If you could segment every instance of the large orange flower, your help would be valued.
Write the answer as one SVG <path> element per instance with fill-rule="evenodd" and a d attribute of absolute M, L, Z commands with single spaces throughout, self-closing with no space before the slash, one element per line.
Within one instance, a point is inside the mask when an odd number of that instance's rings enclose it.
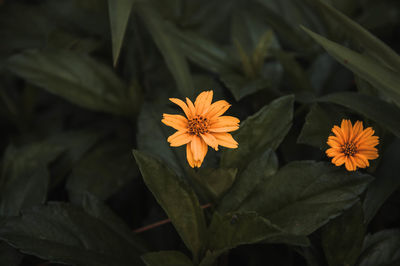
<path fill-rule="evenodd" d="M 363 124 L 361 121 L 357 121 L 353 127 L 350 120 L 343 119 L 341 123 L 341 127 L 335 126 L 331 129 L 335 136 L 329 136 L 327 143 L 331 148 L 326 150 L 326 154 L 330 157 L 333 157 L 331 162 L 337 166 L 344 164 L 348 171 L 354 171 L 358 168 L 365 168 L 369 166 L 369 161 L 378 158 L 378 150 L 374 147 L 379 144 L 379 140 L 378 136 L 373 136 L 374 130 L 370 127 L 363 129 Z"/>
<path fill-rule="evenodd" d="M 186 116 L 179 115 L 163 114 L 162 122 L 167 125 L 179 131 L 176 132 L 167 139 L 171 146 L 176 147 L 186 144 L 187 161 L 192 168 L 196 167 L 200 167 L 207 153 L 208 145 L 218 151 L 218 145 L 230 148 L 237 148 L 238 144 L 228 132 L 234 131 L 238 129 L 240 120 L 231 116 L 222 116 L 231 105 L 223 99 L 211 104 L 213 96 L 213 90 L 201 92 L 193 104 L 191 100 L 186 97 L 186 103 L 179 99 L 174 98 L 170 98 L 171 101 L 181 107 Z"/>

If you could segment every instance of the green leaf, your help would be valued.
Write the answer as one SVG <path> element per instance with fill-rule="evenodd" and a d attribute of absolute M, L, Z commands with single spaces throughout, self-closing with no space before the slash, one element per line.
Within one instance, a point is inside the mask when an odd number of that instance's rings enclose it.
<path fill-rule="evenodd" d="M 140 259 L 138 253 L 135 249 L 126 239 L 100 220 L 71 205 L 62 203 L 51 203 L 46 206 L 36 206 L 29 210 L 23 211 L 21 217 L 12 217 L 4 219 L 0 231 L 0 239 L 4 240 L 17 248 L 23 252 L 52 262 L 70 264 L 80 266 L 126 266 L 140 264 Z"/>
<path fill-rule="evenodd" d="M 325 38 L 315 33 L 304 27 L 301 28 L 308 34 L 328 52 L 332 56 L 340 63 L 365 80 L 375 87 L 381 90 L 385 95 L 399 106 L 400 106 L 400 78 L 396 72 L 380 64 L 374 59 L 369 56 L 358 53 Z"/>
<path fill-rule="evenodd" d="M 341 112 L 336 108 L 332 106 L 325 104 L 313 104 L 309 112 L 306 117 L 305 122 L 296 143 L 307 144 L 316 147 L 322 150 L 326 149 L 328 147 L 326 143 L 329 136 L 334 125 L 340 125 L 343 118 L 346 118 L 345 114 Z"/>
<path fill-rule="evenodd" d="M 117 64 L 118 59 L 122 45 L 125 33 L 131 12 L 133 4 L 135 0 L 124 0 L 120 1 L 108 0 L 108 6 L 112 39 L 112 47 L 114 66 Z"/>
<path fill-rule="evenodd" d="M 206 168 L 201 168 L 192 175 L 192 176 L 196 183 L 205 189 L 207 194 L 214 200 L 216 200 L 223 196 L 226 191 L 231 187 L 234 182 L 236 178 L 237 173 L 237 169 L 227 168 L 229 169 L 220 168 L 216 169 Z"/>
<path fill-rule="evenodd" d="M 357 266 L 392 266 L 399 265 L 400 261 L 400 231 L 395 229 L 391 230 L 387 230 L 381 231 L 372 235 L 367 236 L 364 242 L 363 252 L 359 259 Z"/>
<path fill-rule="evenodd" d="M 263 108 L 253 115 L 247 118 L 242 124 L 238 132 L 233 134 L 239 145 L 238 149 L 234 149 L 225 151 L 222 156 L 221 163 L 223 167 L 237 168 L 240 169 L 260 153 L 269 148 L 275 150 L 279 145 L 289 130 L 292 124 L 294 97 L 290 95 L 275 100 Z"/>
<path fill-rule="evenodd" d="M 369 175 L 358 172 L 353 173 L 347 172 L 343 169 L 324 162 L 304 161 L 294 161 L 281 168 L 276 174 L 257 186 L 250 197 L 247 198 L 240 207 L 238 211 L 256 211 L 287 232 L 298 235 L 307 235 L 313 232 L 330 220 L 338 215 L 350 207 L 358 200 L 358 196 L 365 190 L 368 184 L 373 179 Z"/>
<path fill-rule="evenodd" d="M 142 256 L 143 261 L 145 262 L 147 266 L 161 266 L 159 265 L 168 266 L 192 266 L 194 265 L 187 256 L 186 256 L 182 253 L 178 251 L 161 251 L 159 252 L 155 252 L 147 253 L 143 255 Z"/>
<path fill-rule="evenodd" d="M 278 162 L 277 158 L 275 154 L 271 149 L 267 149 L 266 151 L 249 163 L 247 167 L 241 173 L 236 180 L 233 186 L 220 202 L 218 206 L 218 210 L 223 213 L 236 210 L 245 199 L 249 196 L 259 183 L 263 182 L 267 178 L 274 174 L 277 170 L 278 166 Z"/>
<path fill-rule="evenodd" d="M 0 182 L 0 216 L 11 216 L 18 215 L 21 209 L 27 208 L 45 202 L 47 196 L 47 192 L 49 184 L 49 173 L 47 167 L 48 164 L 56 159 L 64 150 L 61 146 L 52 145 L 45 142 L 38 142 L 19 148 L 13 146 L 9 146 L 4 157 L 1 177 Z"/>
<path fill-rule="evenodd" d="M 176 174 L 159 161 L 148 155 L 134 149 L 133 153 L 146 184 L 158 202 L 165 211 L 178 232 L 184 243 L 193 254 L 194 261 L 198 260 L 204 246 L 204 240 L 206 228 L 205 220 L 203 212 L 200 207 L 199 202 L 195 194 L 188 185 L 179 180 Z"/>
<path fill-rule="evenodd" d="M 24 256 L 15 249 L 5 242 L 1 241 L 0 242 L 0 260 L 4 265 L 11 266 L 17 266 L 21 265 L 22 260 Z"/>
<path fill-rule="evenodd" d="M 58 51 L 51 50 L 45 51 L 29 50 L 19 54 L 15 55 L 8 60 L 7 67 L 13 72 L 32 83 L 47 90 L 49 92 L 62 97 L 71 102 L 88 109 L 99 111 L 109 112 L 115 114 L 130 114 L 134 108 L 131 105 L 135 103 L 125 95 L 126 91 L 126 87 L 118 77 L 106 66 L 95 61 L 87 55 L 62 50 Z"/>
<path fill-rule="evenodd" d="M 382 41 L 373 35 L 364 28 L 336 9 L 323 1 L 319 0 L 308 0 L 319 7 L 318 11 L 323 13 L 327 18 L 331 19 L 331 27 L 343 34 L 355 44 L 356 44 L 360 47 L 363 47 L 366 53 L 383 64 L 387 64 L 389 66 L 395 71 L 400 72 L 400 56 Z"/>
<path fill-rule="evenodd" d="M 95 196 L 103 200 L 106 200 L 124 186 L 128 182 L 139 175 L 138 169 L 133 161 L 132 163 L 131 152 L 124 142 L 120 141 L 107 141 L 98 145 L 83 157 L 73 168 L 66 185 L 72 202 L 77 202 L 82 195 L 86 192 L 89 192 Z"/>
<path fill-rule="evenodd" d="M 361 114 L 381 125 L 387 129 L 395 135 L 395 136 L 400 137 L 400 109 L 390 104 L 375 97 L 370 96 L 363 94 L 352 92 L 341 92 L 327 95 L 318 99 L 318 101 L 325 102 L 329 102 L 337 104 L 344 106 Z"/>
<path fill-rule="evenodd" d="M 189 97 L 193 96 L 194 89 L 193 82 L 189 67 L 185 57 L 182 54 L 175 39 L 169 34 L 166 28 L 165 22 L 158 12 L 148 4 L 142 2 L 136 6 L 138 13 L 146 25 L 156 44 L 163 56 L 165 61 L 177 84 L 179 90 L 183 96 Z"/>
<path fill-rule="evenodd" d="M 286 238 L 290 235 L 266 219 L 254 212 L 234 213 L 230 213 L 223 215 L 218 214 L 216 211 L 214 214 L 209 228 L 208 235 L 209 236 L 206 256 L 200 265 L 202 266 L 211 265 L 214 260 L 223 253 L 240 245 L 257 243 L 263 241 L 271 241 L 268 243 L 280 243 L 281 241 L 286 242 Z"/>
<path fill-rule="evenodd" d="M 400 139 L 397 138 L 394 142 L 387 146 L 387 148 L 381 156 L 381 160 L 379 166 L 374 175 L 377 177 L 369 186 L 364 199 L 363 206 L 365 214 L 365 220 L 367 224 L 371 221 L 376 214 L 380 208 L 389 197 L 393 193 L 400 187 L 400 179 L 398 178 L 398 174 L 400 171 L 400 165 L 398 160 L 399 156 L 400 146 Z"/>
<path fill-rule="evenodd" d="M 365 230 L 363 212 L 360 202 L 357 202 L 353 207 L 347 210 L 340 216 L 328 223 L 322 230 L 322 246 L 329 266 L 355 265 L 356 262 L 361 252 L 364 239 Z"/>

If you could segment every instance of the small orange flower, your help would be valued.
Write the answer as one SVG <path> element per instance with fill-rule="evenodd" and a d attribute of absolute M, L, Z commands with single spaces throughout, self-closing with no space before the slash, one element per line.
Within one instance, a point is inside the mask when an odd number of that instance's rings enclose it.
<path fill-rule="evenodd" d="M 379 136 L 373 136 L 375 131 L 370 127 L 363 129 L 363 124 L 361 121 L 357 121 L 353 127 L 350 120 L 343 119 L 341 123 L 341 127 L 335 126 L 331 129 L 335 136 L 329 136 L 327 143 L 331 148 L 326 150 L 326 154 L 330 157 L 333 157 L 331 162 L 337 166 L 344 164 L 348 171 L 354 171 L 358 168 L 365 168 L 369 166 L 369 161 L 378 158 L 378 150 L 374 147 L 379 144 Z"/>
<path fill-rule="evenodd" d="M 230 106 L 228 102 L 221 100 L 211 104 L 213 96 L 213 90 L 205 91 L 199 94 L 194 104 L 190 99 L 186 98 L 186 103 L 179 99 L 174 98 L 170 98 L 171 101 L 181 107 L 186 116 L 179 115 L 163 114 L 162 122 L 167 125 L 179 131 L 176 132 L 167 139 L 171 146 L 175 147 L 187 144 L 186 149 L 187 161 L 192 168 L 196 167 L 200 167 L 208 151 L 208 145 L 218 151 L 218 145 L 230 148 L 237 148 L 238 144 L 228 132 L 234 131 L 238 129 L 240 120 L 231 116 L 222 116 Z"/>

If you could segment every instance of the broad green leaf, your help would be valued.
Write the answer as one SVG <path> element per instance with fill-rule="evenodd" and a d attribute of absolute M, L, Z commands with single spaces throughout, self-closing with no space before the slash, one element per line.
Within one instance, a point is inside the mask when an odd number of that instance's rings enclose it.
<path fill-rule="evenodd" d="M 30 82 L 70 101 L 82 107 L 97 111 L 109 112 L 115 114 L 131 114 L 134 107 L 135 102 L 127 97 L 126 92 L 126 87 L 120 79 L 113 73 L 111 69 L 101 63 L 97 62 L 87 55 L 64 50 L 57 51 L 53 50 L 42 51 L 36 50 L 29 50 L 9 58 L 7 66 L 10 70 Z"/>
<path fill-rule="evenodd" d="M 143 261 L 145 262 L 147 266 L 161 266 L 159 265 L 168 266 L 194 266 L 194 265 L 189 258 L 182 253 L 178 251 L 162 251 L 158 252 L 153 252 L 147 253 L 143 255 L 142 256 Z"/>
<path fill-rule="evenodd" d="M 226 169 L 222 168 L 213 169 L 209 168 L 201 168 L 192 175 L 192 176 L 196 183 L 205 189 L 207 194 L 214 200 L 216 200 L 223 196 L 226 191 L 230 189 L 236 178 L 237 173 L 237 169 L 230 168 Z"/>
<path fill-rule="evenodd" d="M 78 266 L 126 266 L 140 264 L 140 258 L 138 253 L 132 245 L 127 241 L 125 237 L 120 235 L 102 221 L 86 213 L 82 210 L 69 204 L 53 202 L 47 205 L 34 207 L 29 210 L 23 211 L 21 217 L 12 217 L 4 219 L 0 231 L 0 239 L 4 240 L 20 250 L 23 253 L 33 255 L 52 262 L 70 264 Z"/>
<path fill-rule="evenodd" d="M 321 12 L 330 19 L 332 28 L 335 28 L 339 33 L 344 34 L 346 38 L 350 40 L 355 44 L 359 46 L 364 48 L 366 53 L 382 63 L 382 64 L 386 64 L 392 68 L 395 72 L 400 72 L 400 56 L 382 41 L 377 38 L 364 28 L 354 21 L 333 7 L 329 5 L 325 2 L 320 0 L 306 0 L 312 3 L 319 7 L 319 12 Z"/>
<path fill-rule="evenodd" d="M 47 192 L 49 184 L 49 173 L 47 168 L 48 164 L 56 159 L 64 150 L 62 146 L 52 145 L 45 142 L 38 142 L 19 148 L 13 146 L 9 146 L 4 156 L 0 181 L 0 216 L 11 216 L 18 215 L 21 209 L 30 207 L 39 204 L 44 203 L 47 197 Z"/>
<path fill-rule="evenodd" d="M 138 144 L 138 148 L 143 151 L 149 152 L 158 157 L 168 164 L 178 175 L 183 175 L 183 170 L 180 164 L 176 154 L 172 149 L 167 141 L 169 134 L 167 134 L 168 127 L 164 125 L 161 121 L 163 112 L 159 109 L 153 104 L 148 103 L 144 103 L 138 118 L 138 129 L 136 139 Z M 171 135 L 173 134 L 171 130 Z"/>
<path fill-rule="evenodd" d="M 10 245 L 3 241 L 0 241 L 0 260 L 2 263 L 3 264 L 7 266 L 17 266 L 21 265 L 22 259 L 23 259 L 23 255 L 20 253 L 14 248 L 10 246 Z"/>
<path fill-rule="evenodd" d="M 307 144 L 316 147 L 322 150 L 326 149 L 328 146 L 326 143 L 329 136 L 334 125 L 340 125 L 343 118 L 346 118 L 345 114 L 341 112 L 333 106 L 320 104 L 316 103 L 317 104 L 313 104 L 310 110 L 305 119 L 305 122 L 296 143 Z"/>
<path fill-rule="evenodd" d="M 236 210 L 240 205 L 252 192 L 256 187 L 258 185 L 277 171 L 278 166 L 278 162 L 277 157 L 272 149 L 267 149 L 266 151 L 249 163 L 245 169 L 240 174 L 237 178 L 233 186 L 220 202 L 218 206 L 218 210 L 223 213 Z"/>
<path fill-rule="evenodd" d="M 195 63 L 208 70 L 218 73 L 224 73 L 233 72 L 238 68 L 235 61 L 231 57 L 228 52 L 211 41 L 193 32 L 185 31 L 181 31 L 171 25 L 167 25 L 167 29 L 176 40 L 177 43 L 184 54 L 191 60 Z"/>
<path fill-rule="evenodd" d="M 364 242 L 363 252 L 360 257 L 358 261 L 357 266 L 394 266 L 399 265 L 400 261 L 400 231 L 396 229 L 391 229 L 378 232 L 372 235 L 367 236 Z"/>
<path fill-rule="evenodd" d="M 400 78 L 396 72 L 380 64 L 374 59 L 367 55 L 361 54 L 327 39 L 315 33 L 304 27 L 301 28 L 308 34 L 328 52 L 332 56 L 339 62 L 347 68 L 379 89 L 389 98 L 399 106 L 400 106 Z"/>
<path fill-rule="evenodd" d="M 223 253 L 240 245 L 257 243 L 262 241 L 272 243 L 287 243 L 287 239 L 291 237 L 290 235 L 266 219 L 254 212 L 232 213 L 221 215 L 217 212 L 215 212 L 209 227 L 208 236 L 209 236 L 206 256 L 200 265 L 203 266 L 213 265 L 212 263 Z M 301 242 L 309 243 L 305 237 L 297 237 L 298 239 L 294 244 L 298 244 L 300 238 L 304 238 L 306 240 Z"/>
<path fill-rule="evenodd" d="M 253 115 L 247 118 L 241 125 L 237 133 L 233 133 L 234 137 L 239 144 L 238 148 L 225 151 L 222 156 L 221 164 L 225 167 L 234 167 L 240 169 L 260 153 L 269 148 L 275 150 L 279 145 L 289 130 L 292 124 L 294 97 L 290 95 L 275 100 L 263 108 Z"/>
<path fill-rule="evenodd" d="M 398 137 L 400 137 L 400 109 L 378 98 L 358 93 L 352 92 L 341 92 L 339 93 L 335 93 L 324 96 L 318 99 L 318 101 L 325 102 L 329 102 L 341 105 L 353 110 L 363 115 L 381 125 Z"/>
<path fill-rule="evenodd" d="M 238 211 L 256 211 L 287 232 L 298 235 L 307 235 L 313 232 L 330 220 L 338 215 L 350 207 L 358 200 L 358 196 L 365 190 L 368 184 L 373 179 L 369 175 L 358 172 L 352 173 L 348 172 L 343 169 L 324 162 L 304 161 L 294 161 L 281 168 L 276 174 L 257 186 L 250 197 L 247 198 L 240 207 Z"/>
<path fill-rule="evenodd" d="M 400 139 L 397 138 L 394 142 L 387 146 L 387 148 L 381 156 L 381 160 L 378 168 L 374 174 L 376 178 L 369 186 L 364 199 L 363 205 L 365 216 L 365 220 L 367 224 L 371 221 L 376 214 L 380 208 L 389 197 L 393 193 L 400 187 L 400 179 L 398 178 L 398 174 L 400 171 L 400 165 L 398 160 L 399 156 L 400 146 Z"/>
<path fill-rule="evenodd" d="M 138 3 L 136 6 L 138 13 L 146 25 L 156 44 L 162 54 L 167 65 L 173 76 L 182 95 L 188 97 L 193 96 L 194 89 L 193 86 L 193 82 L 189 67 L 186 59 L 178 47 L 178 43 L 169 33 L 165 24 L 166 23 L 157 11 L 149 5 L 145 3 Z"/>
<path fill-rule="evenodd" d="M 108 8 L 109 12 L 110 24 L 112 39 L 112 47 L 114 66 L 117 64 L 118 59 L 122 45 L 125 33 L 128 23 L 132 8 L 133 4 L 135 0 L 117 0 L 119 1 L 112 0 L 108 0 Z"/>
<path fill-rule="evenodd" d="M 203 212 L 200 207 L 199 202 L 195 194 L 188 185 L 179 180 L 175 173 L 159 161 L 143 152 L 134 150 L 133 153 L 146 184 L 158 202 L 165 211 L 178 232 L 184 243 L 193 254 L 194 260 L 198 260 L 204 246 L 204 240 L 206 228 L 205 220 Z"/>
<path fill-rule="evenodd" d="M 89 192 L 100 199 L 105 200 L 111 196 L 124 186 L 128 182 L 139 175 L 138 169 L 131 157 L 131 151 L 123 141 L 108 141 L 99 144 L 84 156 L 73 168 L 66 185 L 69 193 L 70 199 L 73 202 L 79 201 L 79 199 L 85 192 Z"/>
<path fill-rule="evenodd" d="M 354 265 L 356 262 L 362 250 L 365 231 L 363 212 L 360 202 L 357 202 L 353 207 L 347 210 L 340 216 L 329 222 L 322 230 L 322 246 L 329 266 L 333 266 Z"/>

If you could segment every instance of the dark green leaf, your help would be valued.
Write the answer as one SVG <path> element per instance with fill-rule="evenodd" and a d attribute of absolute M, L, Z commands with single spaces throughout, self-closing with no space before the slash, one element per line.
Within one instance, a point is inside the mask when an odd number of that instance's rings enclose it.
<path fill-rule="evenodd" d="M 278 166 L 278 162 L 277 158 L 275 154 L 271 149 L 267 149 L 266 151 L 249 163 L 247 167 L 240 174 L 236 180 L 233 186 L 220 202 L 218 206 L 218 210 L 223 213 L 236 210 L 240 205 L 251 193 L 256 187 L 259 183 L 263 182 L 267 178 L 274 174 L 277 170 Z"/>
<path fill-rule="evenodd" d="M 3 161 L 3 167 L 0 182 L 0 216 L 9 216 L 18 215 L 21 209 L 30 207 L 45 202 L 49 183 L 49 173 L 47 169 L 47 165 L 58 157 L 64 150 L 62 146 L 53 145 L 43 142 L 41 143 L 36 143 L 20 148 L 16 148 L 10 145 L 5 154 Z"/>
<path fill-rule="evenodd" d="M 131 157 L 131 152 L 124 142 L 120 141 L 110 141 L 99 144 L 82 158 L 73 168 L 66 185 L 67 189 L 68 189 L 71 201 L 76 202 L 81 197 L 83 193 L 88 192 L 101 199 L 104 200 L 111 196 L 124 186 L 128 182 L 138 176 L 139 172 L 137 167 Z"/>
<path fill-rule="evenodd" d="M 149 5 L 142 2 L 136 6 L 138 14 L 140 15 L 147 27 L 155 42 L 163 56 L 168 67 L 174 77 L 178 87 L 182 95 L 189 97 L 193 95 L 193 82 L 189 67 L 185 57 L 182 54 L 177 43 L 169 33 L 166 28 L 165 22 L 156 11 L 156 10 Z"/>
<path fill-rule="evenodd" d="M 178 251 L 162 251 L 158 252 L 155 252 L 147 253 L 142 256 L 143 261 L 145 262 L 147 266 L 161 266 L 159 265 L 168 266 L 193 266 L 194 264 L 182 253 Z"/>
<path fill-rule="evenodd" d="M 186 246 L 192 251 L 195 262 L 199 257 L 204 245 L 204 241 L 206 226 L 204 216 L 198 200 L 194 192 L 186 184 L 179 180 L 175 173 L 173 172 L 159 161 L 140 151 L 134 150 L 133 152 L 145 182 L 147 186 L 171 220 Z"/>
<path fill-rule="evenodd" d="M 12 247 L 8 244 L 6 242 L 0 241 L 0 261 L 6 266 L 18 266 L 20 265 L 23 258 L 23 255 L 16 250 L 16 249 Z"/>
<path fill-rule="evenodd" d="M 375 97 L 370 96 L 363 94 L 352 92 L 341 92 L 339 93 L 335 93 L 319 98 L 318 101 L 325 102 L 329 102 L 341 105 L 353 110 L 373 120 L 387 129 L 391 132 L 398 137 L 400 137 L 400 109 L 390 104 Z"/>
<path fill-rule="evenodd" d="M 110 23 L 112 38 L 112 47 L 114 63 L 114 67 L 116 65 L 119 56 L 127 26 L 131 12 L 133 4 L 135 0 L 124 0 L 120 1 L 108 0 Z"/>
<path fill-rule="evenodd" d="M 398 173 L 400 173 L 400 165 L 398 159 L 400 148 L 400 140 L 396 139 L 393 143 L 391 143 L 381 156 L 382 158 L 380 162 L 379 166 L 375 174 L 377 178 L 369 185 L 363 204 L 365 215 L 365 219 L 366 223 L 370 222 L 376 214 L 380 208 L 393 192 L 395 192 L 400 186 L 400 180 L 398 177 Z"/>
<path fill-rule="evenodd" d="M 288 164 L 282 168 L 274 175 L 258 186 L 251 196 L 246 199 L 239 209 L 241 211 L 256 211 L 287 232 L 294 234 L 307 235 L 313 232 L 331 219 L 350 207 L 358 200 L 358 196 L 366 189 L 368 183 L 372 180 L 371 176 L 357 172 L 353 173 L 347 172 L 343 169 L 324 162 L 302 161 L 296 161 Z"/>
<path fill-rule="evenodd" d="M 400 106 L 400 78 L 397 73 L 383 65 L 379 64 L 376 60 L 367 55 L 361 54 L 329 40 L 322 36 L 302 27 L 304 31 L 308 34 L 328 52 L 332 56 L 339 62 L 375 87 L 381 90 L 385 95 L 399 106 Z"/>
<path fill-rule="evenodd" d="M 264 107 L 255 114 L 247 118 L 242 124 L 238 132 L 233 134 L 239 145 L 238 149 L 228 150 L 223 153 L 221 162 L 223 167 L 234 167 L 240 169 L 248 162 L 259 153 L 269 148 L 275 150 L 279 145 L 289 130 L 292 124 L 294 98 L 291 94 L 290 96 L 285 96 L 275 100 L 268 105 Z"/>
<path fill-rule="evenodd" d="M 64 203 L 52 203 L 46 206 L 38 206 L 22 212 L 22 216 L 4 219 L 0 232 L 0 238 L 6 241 L 16 247 L 24 253 L 33 255 L 54 262 L 70 264 L 81 266 L 126 266 L 140 264 L 140 259 L 136 250 L 123 236 L 119 235 L 111 228 L 100 220 L 87 214 L 80 209 Z"/>
<path fill-rule="evenodd" d="M 357 259 L 361 252 L 364 238 L 365 230 L 363 212 L 360 202 L 357 202 L 353 207 L 347 210 L 340 216 L 328 223 L 322 230 L 322 246 L 329 266 L 334 266 L 353 265 L 356 263 Z"/>
<path fill-rule="evenodd" d="M 364 242 L 363 252 L 358 261 L 358 266 L 394 266 L 399 265 L 400 261 L 400 231 L 394 229 L 392 230 L 387 230 L 381 231 L 372 235 L 367 236 Z"/>
<path fill-rule="evenodd" d="M 35 85 L 42 87 L 51 93 L 58 95 L 78 105 L 92 110 L 108 112 L 116 114 L 130 114 L 133 109 L 132 105 L 134 102 L 125 95 L 126 91 L 126 87 L 118 77 L 106 66 L 95 61 L 87 55 L 62 50 L 58 51 L 51 50 L 45 51 L 30 50 L 11 57 L 8 61 L 8 68 L 15 73 L 19 75 Z"/>

